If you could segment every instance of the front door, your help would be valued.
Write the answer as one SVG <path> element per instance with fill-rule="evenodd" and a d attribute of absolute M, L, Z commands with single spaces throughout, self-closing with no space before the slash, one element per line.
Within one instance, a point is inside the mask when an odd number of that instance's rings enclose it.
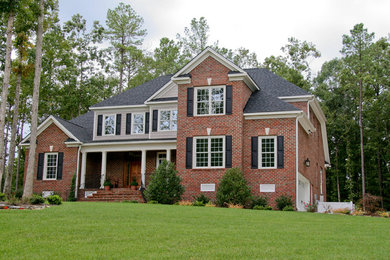
<path fill-rule="evenodd" d="M 139 187 L 141 184 L 141 161 L 139 160 L 130 160 L 132 161 L 128 161 L 124 164 L 126 164 L 124 168 L 125 170 L 124 175 L 124 179 L 123 184 L 124 182 L 124 187 L 130 187 L 132 181 L 135 179 Z"/>

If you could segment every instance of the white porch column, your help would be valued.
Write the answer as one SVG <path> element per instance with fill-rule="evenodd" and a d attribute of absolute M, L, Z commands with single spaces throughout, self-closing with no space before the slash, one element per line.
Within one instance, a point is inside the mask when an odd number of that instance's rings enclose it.
<path fill-rule="evenodd" d="M 103 189 L 104 187 L 104 183 L 106 179 L 106 173 L 107 157 L 107 151 L 103 151 L 102 154 L 101 171 L 101 181 L 100 179 L 101 184 L 100 188 Z"/>
<path fill-rule="evenodd" d="M 85 182 L 86 170 L 87 156 L 87 152 L 82 152 L 82 165 L 81 174 L 80 185 L 80 189 L 85 189 Z"/>
<path fill-rule="evenodd" d="M 169 163 L 171 160 L 171 149 L 167 149 L 166 152 L 166 159 Z"/>
<path fill-rule="evenodd" d="M 146 150 L 142 150 L 141 163 L 141 176 L 142 186 L 145 187 L 145 181 L 146 165 Z"/>

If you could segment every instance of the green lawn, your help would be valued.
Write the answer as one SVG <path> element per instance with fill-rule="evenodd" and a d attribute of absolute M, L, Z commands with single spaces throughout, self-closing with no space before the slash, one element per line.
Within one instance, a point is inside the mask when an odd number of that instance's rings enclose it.
<path fill-rule="evenodd" d="M 388 259 L 390 255 L 390 219 L 361 217 L 292 212 L 262 211 L 235 209 L 120 203 L 88 203 L 76 202 L 41 210 L 0 210 L 0 259 L 89 259 L 170 258 L 200 259 L 211 258 L 276 258 L 280 259 L 293 258 L 304 258 L 319 259 L 328 258 L 351 259 Z"/>

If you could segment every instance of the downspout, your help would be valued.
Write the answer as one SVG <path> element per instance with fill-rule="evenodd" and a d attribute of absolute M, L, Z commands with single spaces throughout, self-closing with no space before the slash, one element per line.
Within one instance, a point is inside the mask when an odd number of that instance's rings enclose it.
<path fill-rule="evenodd" d="M 308 99 L 307 106 L 307 116 L 310 121 L 310 103 L 312 103 L 315 99 L 315 98 L 313 95 L 309 101 Z"/>
<path fill-rule="evenodd" d="M 80 159 L 81 145 L 79 145 L 77 157 L 76 175 L 75 192 L 75 197 L 77 200 L 78 193 L 79 184 L 78 186 L 79 177 L 79 165 Z"/>
<path fill-rule="evenodd" d="M 298 120 L 303 117 L 303 111 L 301 114 L 296 117 L 296 197 L 296 208 L 298 211 L 298 197 L 299 181 L 299 177 L 298 156 L 299 158 L 298 143 L 299 139 L 298 138 Z"/>

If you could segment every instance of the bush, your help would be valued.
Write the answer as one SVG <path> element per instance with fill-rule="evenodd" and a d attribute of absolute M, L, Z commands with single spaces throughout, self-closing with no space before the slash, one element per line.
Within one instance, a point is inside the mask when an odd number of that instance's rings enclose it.
<path fill-rule="evenodd" d="M 241 206 L 243 205 L 237 204 L 228 203 L 227 206 L 229 208 L 237 208 L 242 209 L 245 207 Z"/>
<path fill-rule="evenodd" d="M 248 186 L 246 181 L 243 176 L 240 169 L 236 168 L 228 169 L 222 178 L 222 179 L 219 185 L 216 196 L 217 198 L 217 205 L 222 206 L 227 206 L 227 204 L 234 204 L 245 205 L 249 202 L 251 197 L 250 190 Z"/>
<path fill-rule="evenodd" d="M 151 200 L 146 203 L 148 204 L 158 204 L 158 201 L 152 200 Z"/>
<path fill-rule="evenodd" d="M 17 190 L 19 191 L 15 192 L 15 197 L 21 199 L 23 196 L 23 190 Z"/>
<path fill-rule="evenodd" d="M 375 214 L 376 212 L 381 210 L 381 199 L 383 199 L 379 196 L 375 196 L 368 193 L 366 193 L 364 198 L 365 206 L 365 211 L 370 214 Z M 359 203 L 362 208 L 363 201 L 362 199 Z"/>
<path fill-rule="evenodd" d="M 284 207 L 283 210 L 284 211 L 294 211 L 294 208 L 291 206 L 288 205 Z"/>
<path fill-rule="evenodd" d="M 185 206 L 191 206 L 194 204 L 190 201 L 180 201 L 176 203 L 178 204 L 176 205 Z"/>
<path fill-rule="evenodd" d="M 70 188 L 70 192 L 67 200 L 70 201 L 75 201 L 78 199 L 75 196 L 75 189 L 76 175 L 74 174 L 72 178 L 72 180 Z"/>
<path fill-rule="evenodd" d="M 48 203 L 54 205 L 58 205 L 62 204 L 62 200 L 60 196 L 56 195 L 51 195 L 47 197 L 47 199 Z"/>
<path fill-rule="evenodd" d="M 258 206 L 266 207 L 268 204 L 268 199 L 265 197 L 260 196 L 252 198 L 251 208 L 255 208 L 253 207 Z"/>
<path fill-rule="evenodd" d="M 195 201 L 202 202 L 203 204 L 207 204 L 210 200 L 211 199 L 207 197 L 203 194 L 199 195 L 198 197 L 194 197 L 195 199 Z"/>
<path fill-rule="evenodd" d="M 307 212 L 316 212 L 317 210 L 317 202 L 316 202 L 312 204 L 311 203 L 307 203 L 307 205 L 305 202 L 305 207 Z"/>
<path fill-rule="evenodd" d="M 196 201 L 191 204 L 194 206 L 205 206 L 205 203 L 201 201 Z"/>
<path fill-rule="evenodd" d="M 148 200 L 154 200 L 160 203 L 165 204 L 173 204 L 181 199 L 181 196 L 184 192 L 184 188 L 181 184 L 181 178 L 177 175 L 177 171 L 175 169 L 175 165 L 171 162 L 167 162 L 165 159 L 156 170 L 152 176 L 150 182 L 145 191 L 145 195 Z"/>
<path fill-rule="evenodd" d="M 0 201 L 5 201 L 6 199 L 6 195 L 5 194 L 0 192 Z"/>
<path fill-rule="evenodd" d="M 352 211 L 348 208 L 341 208 L 333 210 L 333 213 L 336 214 L 344 214 L 349 215 L 351 212 Z"/>
<path fill-rule="evenodd" d="M 205 204 L 205 207 L 216 207 L 216 206 L 213 202 L 209 201 L 209 202 Z"/>
<path fill-rule="evenodd" d="M 111 181 L 108 179 L 107 178 L 104 182 L 103 186 L 110 186 L 111 188 L 112 184 Z"/>
<path fill-rule="evenodd" d="M 43 204 L 45 200 L 42 196 L 35 194 L 30 198 L 30 203 L 35 205 L 36 204 Z"/>
<path fill-rule="evenodd" d="M 270 206 L 265 206 L 257 205 L 252 208 L 255 210 L 272 210 L 272 207 Z"/>
<path fill-rule="evenodd" d="M 292 197 L 288 197 L 284 195 L 281 196 L 275 200 L 277 208 L 280 210 L 282 210 L 287 206 L 291 206 L 292 208 L 293 204 L 291 198 Z"/>

